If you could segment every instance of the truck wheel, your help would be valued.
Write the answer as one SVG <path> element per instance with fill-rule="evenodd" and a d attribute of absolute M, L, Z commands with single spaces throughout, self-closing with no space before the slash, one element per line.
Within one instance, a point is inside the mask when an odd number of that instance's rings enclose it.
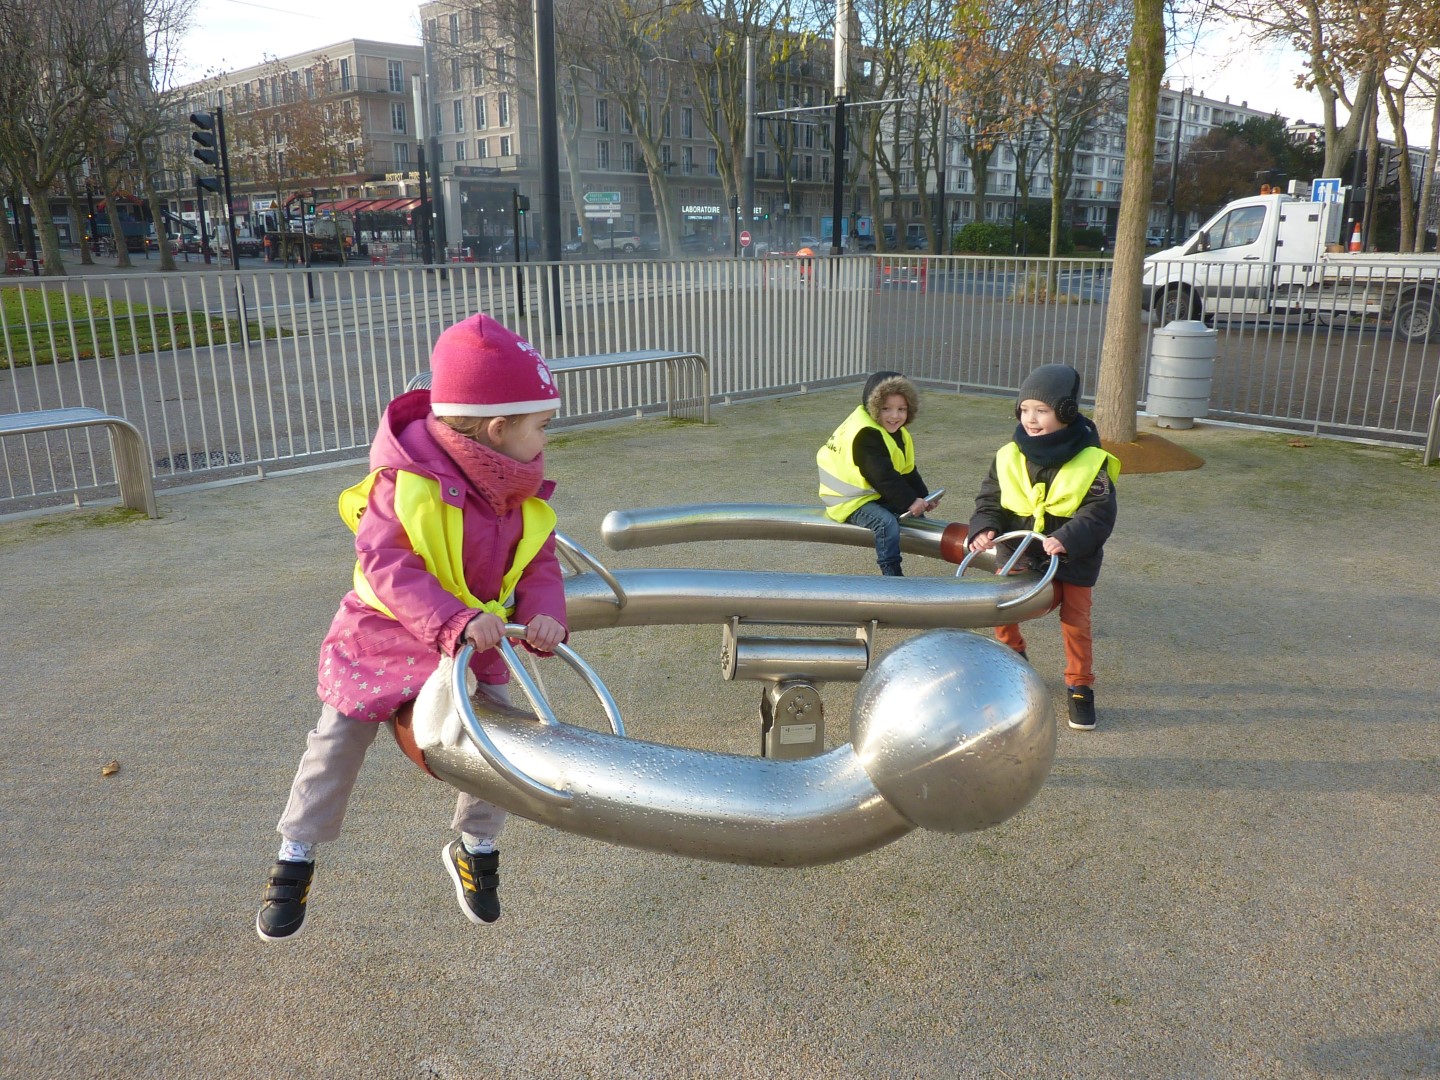
<path fill-rule="evenodd" d="M 1405 342 L 1421 344 L 1440 337 L 1440 304 L 1430 292 L 1418 292 L 1407 295 L 1396 306 L 1392 326 L 1393 336 Z"/>
<path fill-rule="evenodd" d="M 1177 286 L 1166 290 L 1158 308 L 1161 327 L 1173 321 L 1195 319 L 1199 313 L 1191 291 L 1186 288 Z"/>

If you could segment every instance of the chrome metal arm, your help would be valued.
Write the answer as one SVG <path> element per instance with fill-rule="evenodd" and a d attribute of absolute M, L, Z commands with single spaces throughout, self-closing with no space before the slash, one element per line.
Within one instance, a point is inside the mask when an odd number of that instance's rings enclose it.
<path fill-rule="evenodd" d="M 1014 553 L 997 573 L 1001 577 L 1010 573 L 1032 541 L 1038 539 L 1042 541 L 1046 538 L 1043 534 L 1026 530 L 1018 530 L 994 538 L 990 544 L 991 548 L 1007 540 L 1021 539 Z M 996 604 L 996 610 L 1002 610 L 1019 605 L 1032 598 L 1051 582 L 1057 570 L 1059 562 L 1059 555 L 1051 554 L 1049 565 L 1038 582 L 1028 591 L 1020 597 Z M 961 576 L 979 551 L 973 550 L 967 553 L 957 567 L 956 577 Z"/>
<path fill-rule="evenodd" d="M 614 593 L 617 607 L 623 608 L 628 600 L 623 588 L 610 571 L 584 547 L 562 533 L 555 531 L 556 548 L 578 574 L 588 567 L 602 578 Z"/>
<path fill-rule="evenodd" d="M 480 754 L 495 772 L 517 788 L 548 803 L 563 805 L 572 802 L 571 794 L 538 781 L 511 763 L 495 744 L 476 715 L 470 700 L 466 677 L 475 646 L 466 642 L 455 656 L 453 694 L 461 721 Z M 521 624 L 507 624 L 499 649 L 511 673 L 515 677 L 541 722 L 549 726 L 560 726 L 553 710 L 508 640 L 509 636 L 523 637 L 527 629 Z M 555 647 L 555 653 L 575 670 L 597 696 L 615 734 L 623 737 L 625 733 L 618 706 L 598 674 L 570 647 L 562 643 Z"/>

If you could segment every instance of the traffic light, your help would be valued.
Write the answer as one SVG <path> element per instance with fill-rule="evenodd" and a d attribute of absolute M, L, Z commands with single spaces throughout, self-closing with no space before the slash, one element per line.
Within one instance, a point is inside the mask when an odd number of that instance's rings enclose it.
<path fill-rule="evenodd" d="M 516 195 L 516 208 L 519 214 L 526 214 L 530 208 L 530 198 L 526 195 Z"/>
<path fill-rule="evenodd" d="M 195 112 L 190 115 L 190 120 L 196 129 L 191 135 L 192 141 L 197 144 L 193 151 L 193 157 L 214 168 L 220 168 L 220 156 L 216 128 L 216 122 L 214 114 L 207 112 Z"/>
<path fill-rule="evenodd" d="M 222 190 L 222 182 L 220 177 L 212 176 L 202 177 L 196 175 L 196 184 L 201 190 L 215 194 L 220 194 Z"/>

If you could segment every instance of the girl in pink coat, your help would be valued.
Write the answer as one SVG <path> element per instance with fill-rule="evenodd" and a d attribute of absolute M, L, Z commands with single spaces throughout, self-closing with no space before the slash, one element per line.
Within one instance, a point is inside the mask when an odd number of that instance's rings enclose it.
<path fill-rule="evenodd" d="M 356 533 L 354 587 L 343 599 L 320 650 L 318 693 L 323 703 L 320 720 L 311 732 L 277 830 L 283 838 L 255 924 L 261 938 L 272 941 L 293 937 L 302 926 L 314 869 L 313 847 L 336 839 L 364 756 L 382 725 L 410 704 L 443 654 L 454 656 L 467 641 L 476 648 L 470 665 L 482 691 L 508 703 L 507 671 L 497 649 L 506 621 L 526 625 L 526 646 L 543 655 L 566 638 L 564 588 L 554 549 L 554 515 L 546 501 L 555 486 L 542 475 L 546 428 L 561 401 L 549 370 L 536 348 L 482 313 L 446 329 L 437 341 L 431 356 L 432 387 L 407 392 L 388 405 L 372 447 L 368 477 L 341 495 L 341 514 Z M 458 836 L 441 851 L 461 909 L 473 923 L 498 919 L 498 837 L 507 813 L 487 802 L 461 792 L 451 823 Z M 463 574 L 452 574 L 458 547 Z"/>

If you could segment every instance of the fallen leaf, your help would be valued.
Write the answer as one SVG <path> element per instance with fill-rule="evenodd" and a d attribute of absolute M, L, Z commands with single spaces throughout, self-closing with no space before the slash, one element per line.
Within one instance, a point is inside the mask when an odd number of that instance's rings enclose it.
<path fill-rule="evenodd" d="M 1309 448 L 1312 444 L 1302 439 L 1292 439 L 1287 442 L 1288 446 L 1296 448 Z"/>
<path fill-rule="evenodd" d="M 101 775 L 107 777 L 116 774 L 120 768 L 120 763 L 116 760 L 112 760 L 101 767 Z"/>

